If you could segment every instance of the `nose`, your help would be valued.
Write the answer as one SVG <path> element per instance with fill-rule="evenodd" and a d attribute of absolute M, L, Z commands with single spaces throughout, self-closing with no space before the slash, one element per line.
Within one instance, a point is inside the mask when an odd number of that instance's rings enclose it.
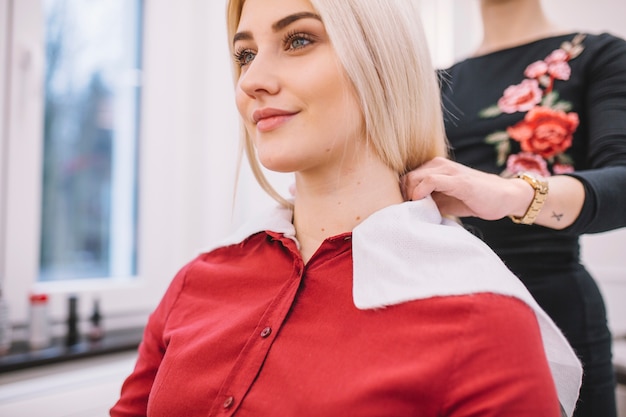
<path fill-rule="evenodd" d="M 279 67 L 277 61 L 268 54 L 258 52 L 253 61 L 242 69 L 238 84 L 240 89 L 246 94 L 251 97 L 257 98 L 262 95 L 275 95 L 280 89 L 279 77 L 278 72 Z"/>

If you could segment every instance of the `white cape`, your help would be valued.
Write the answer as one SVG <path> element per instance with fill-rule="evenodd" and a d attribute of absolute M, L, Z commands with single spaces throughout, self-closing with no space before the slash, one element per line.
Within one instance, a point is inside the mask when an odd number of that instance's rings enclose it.
<path fill-rule="evenodd" d="M 353 296 L 356 307 L 360 309 L 372 309 L 435 296 L 458 295 L 487 292 L 516 297 L 524 302 L 534 310 L 539 324 L 545 351 L 556 386 L 560 402 L 567 415 L 571 416 L 576 404 L 582 378 L 582 367 L 577 357 L 561 332 L 537 303 L 522 283 L 487 245 L 455 222 L 442 218 L 433 200 L 429 197 L 424 199 L 391 206 L 374 213 L 353 230 L 352 238 L 353 272 Z M 212 246 L 209 250 L 219 247 L 239 243 L 256 232 L 271 231 L 281 233 L 295 241 L 295 230 L 292 224 L 292 211 L 281 206 L 246 223 L 227 239 Z"/>

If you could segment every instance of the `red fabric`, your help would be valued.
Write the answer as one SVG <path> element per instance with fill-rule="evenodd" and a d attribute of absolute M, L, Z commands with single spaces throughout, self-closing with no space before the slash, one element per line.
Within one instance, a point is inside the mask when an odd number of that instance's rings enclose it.
<path fill-rule="evenodd" d="M 347 416 L 421 416 L 494 416 L 537 417 L 560 416 L 557 395 L 546 360 L 534 312 L 518 299 L 489 293 L 418 300 L 374 310 L 358 310 L 352 302 L 352 264 L 350 234 L 328 239 L 305 267 L 293 241 L 271 234 L 259 233 L 241 243 L 200 256 L 181 270 L 148 322 L 135 370 L 124 383 L 120 400 L 111 410 L 112 417 L 145 416 L 155 417 L 260 416 L 302 417 Z"/>

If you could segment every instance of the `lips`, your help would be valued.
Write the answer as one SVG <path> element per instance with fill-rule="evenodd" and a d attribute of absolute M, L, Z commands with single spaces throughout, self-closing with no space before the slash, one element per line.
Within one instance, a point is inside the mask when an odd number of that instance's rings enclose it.
<path fill-rule="evenodd" d="M 270 108 L 265 108 L 254 111 L 252 115 L 252 118 L 256 124 L 257 130 L 262 132 L 266 132 L 277 128 L 285 123 L 298 113 L 296 112 Z"/>

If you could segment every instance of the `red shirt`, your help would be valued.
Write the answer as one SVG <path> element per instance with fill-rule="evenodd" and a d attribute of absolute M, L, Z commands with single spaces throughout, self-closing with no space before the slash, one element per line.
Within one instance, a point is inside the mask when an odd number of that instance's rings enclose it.
<path fill-rule="evenodd" d="M 356 309 L 353 299 L 351 234 L 328 238 L 305 266 L 294 241 L 274 232 L 260 232 L 235 245 L 223 247 L 198 257 L 179 272 L 149 321 L 139 351 L 136 368 L 123 385 L 121 398 L 111 411 L 113 417 L 143 416 L 158 417 L 258 416 L 303 417 L 346 416 L 353 417 L 506 416 L 523 417 L 560 416 L 556 390 L 545 355 L 535 312 L 518 298 L 490 293 L 432 297 L 375 309 Z"/>

